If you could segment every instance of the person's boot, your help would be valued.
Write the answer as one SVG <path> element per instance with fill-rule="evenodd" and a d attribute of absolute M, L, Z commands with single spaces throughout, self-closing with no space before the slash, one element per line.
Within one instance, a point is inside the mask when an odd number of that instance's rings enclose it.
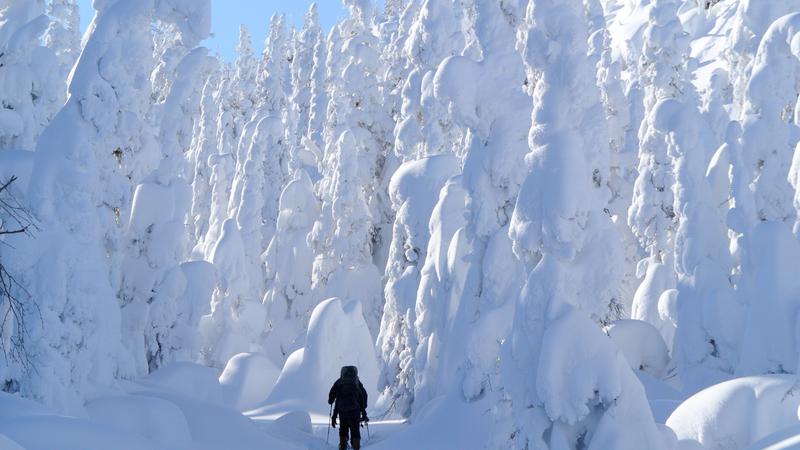
<path fill-rule="evenodd" d="M 351 440 L 352 448 L 354 450 L 360 450 L 360 439 L 355 439 L 355 438 Z"/>
<path fill-rule="evenodd" d="M 347 438 L 345 437 L 340 436 L 339 449 L 340 450 L 347 450 Z"/>

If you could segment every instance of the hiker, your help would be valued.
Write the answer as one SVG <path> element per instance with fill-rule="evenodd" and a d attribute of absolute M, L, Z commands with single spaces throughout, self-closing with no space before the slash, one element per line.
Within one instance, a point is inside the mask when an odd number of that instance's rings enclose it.
<path fill-rule="evenodd" d="M 336 429 L 337 416 L 340 420 L 339 439 L 340 437 L 339 450 L 347 450 L 348 433 L 353 450 L 359 450 L 361 437 L 359 427 L 361 422 L 370 422 L 366 412 L 367 402 L 367 393 L 358 377 L 357 366 L 345 366 L 341 368 L 340 377 L 333 385 L 330 390 L 328 400 L 329 406 L 335 403 L 331 420 L 332 427 Z"/>

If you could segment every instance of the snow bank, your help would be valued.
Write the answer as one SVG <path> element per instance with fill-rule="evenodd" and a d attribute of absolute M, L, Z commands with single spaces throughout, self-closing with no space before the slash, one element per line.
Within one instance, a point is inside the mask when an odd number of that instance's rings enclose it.
<path fill-rule="evenodd" d="M 193 399 L 216 405 L 223 405 L 223 390 L 219 383 L 217 370 L 211 368 L 191 363 L 179 362 L 167 365 L 140 381 L 142 385 L 159 391 L 176 393 Z"/>
<path fill-rule="evenodd" d="M 613 343 L 619 347 L 633 370 L 647 372 L 657 377 L 665 375 L 670 361 L 667 347 L 657 329 L 649 323 L 641 320 L 620 320 L 613 323 L 606 331 Z"/>
<path fill-rule="evenodd" d="M 236 411 L 179 395 L 166 392 L 143 392 L 139 394 L 166 400 L 178 406 L 186 419 L 192 438 L 192 449 L 258 450 L 269 449 L 294 450 L 300 449 L 289 442 L 281 440 L 261 431 L 253 422 Z"/>
<path fill-rule="evenodd" d="M 415 449 L 422 450 L 463 449 L 476 449 L 485 448 L 491 433 L 491 428 L 487 426 L 487 413 L 492 407 L 491 403 L 485 399 L 474 403 L 465 403 L 458 399 L 443 396 L 431 400 L 419 413 L 415 421 L 404 430 L 382 441 L 370 445 L 369 449 L 378 450 Z"/>
<path fill-rule="evenodd" d="M 231 358 L 219 378 L 219 382 L 222 388 L 225 404 L 229 405 L 238 411 L 244 411 L 255 407 L 269 395 L 280 373 L 280 369 L 267 356 L 253 353 L 240 353 Z"/>
<path fill-rule="evenodd" d="M 28 399 L 23 398 L 17 395 L 8 394 L 4 392 L 0 392 L 0 419 L 3 419 L 15 416 L 24 415 L 41 415 L 49 413 L 47 409 L 40 404 Z"/>
<path fill-rule="evenodd" d="M 359 377 L 368 393 L 371 405 L 376 398 L 376 386 L 378 375 L 377 361 L 373 342 L 362 313 L 361 303 L 357 301 L 346 301 L 339 298 L 331 298 L 319 304 L 313 311 L 306 337 L 306 346 L 290 355 L 272 391 L 260 407 L 251 414 L 266 414 L 278 411 L 302 410 L 326 415 L 328 411 L 327 398 L 330 387 L 339 376 L 341 366 L 354 365 L 359 368 Z"/>
<path fill-rule="evenodd" d="M 731 450 L 744 449 L 756 441 L 777 431 L 797 424 L 800 396 L 795 395 L 796 385 L 796 377 L 789 375 L 764 375 L 731 380 L 708 388 L 694 395 L 679 406 L 665 424 L 674 430 L 679 439 L 691 439 L 699 441 L 707 450 Z"/>
<path fill-rule="evenodd" d="M 27 450 L 51 450 L 55 448 L 90 450 L 145 450 L 154 448 L 155 443 L 135 435 L 117 432 L 105 426 L 76 418 L 60 416 L 42 415 L 44 416 L 29 416 L 9 418 L 0 422 L 0 432 L 17 442 Z"/>
<path fill-rule="evenodd" d="M 100 397 L 87 402 L 85 406 L 90 418 L 96 422 L 118 432 L 138 435 L 163 445 L 187 445 L 191 443 L 191 438 L 187 422 L 179 408 L 170 402 L 161 399 L 142 396 L 117 395 Z"/>
<path fill-rule="evenodd" d="M 792 427 L 775 432 L 757 441 L 747 448 L 749 450 L 787 450 L 800 448 L 800 425 L 794 425 Z"/>
<path fill-rule="evenodd" d="M 291 411 L 277 418 L 271 423 L 267 423 L 265 427 L 271 433 L 288 441 L 311 448 L 319 443 L 318 437 L 314 436 L 311 416 L 306 411 Z M 339 439 L 332 436 L 330 441 L 336 442 Z M 331 430 L 331 435 L 336 435 L 335 430 Z M 362 437 L 362 442 L 367 438 Z"/>

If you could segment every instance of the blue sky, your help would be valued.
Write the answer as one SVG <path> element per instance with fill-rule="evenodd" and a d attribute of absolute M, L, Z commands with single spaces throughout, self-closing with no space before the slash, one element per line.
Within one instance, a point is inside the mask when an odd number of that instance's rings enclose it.
<path fill-rule="evenodd" d="M 253 38 L 254 50 L 259 53 L 263 46 L 263 42 L 267 34 L 269 19 L 273 13 L 282 12 L 287 15 L 288 23 L 302 26 L 304 15 L 313 0 L 212 0 L 212 27 L 213 37 L 204 44 L 211 50 L 218 53 L 228 60 L 232 60 L 234 56 L 234 50 L 238 41 L 238 34 L 239 24 L 244 24 L 249 28 Z M 320 13 L 320 20 L 326 32 L 340 18 L 346 14 L 340 0 L 317 0 Z M 84 29 L 92 19 L 94 11 L 91 7 L 92 0 L 78 0 L 81 10 L 81 22 Z"/>

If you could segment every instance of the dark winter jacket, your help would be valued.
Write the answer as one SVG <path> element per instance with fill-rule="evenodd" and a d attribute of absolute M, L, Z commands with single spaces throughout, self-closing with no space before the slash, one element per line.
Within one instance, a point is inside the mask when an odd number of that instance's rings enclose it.
<path fill-rule="evenodd" d="M 334 415 L 341 413 L 361 413 L 366 411 L 368 400 L 368 395 L 360 380 L 356 379 L 354 381 L 350 381 L 340 378 L 334 383 L 329 392 L 328 404 L 332 404 L 336 402 L 334 409 Z M 341 394 L 343 390 L 348 388 L 345 384 L 354 382 L 356 385 L 356 399 L 355 404 L 350 404 L 346 405 L 337 400 L 341 398 Z"/>

